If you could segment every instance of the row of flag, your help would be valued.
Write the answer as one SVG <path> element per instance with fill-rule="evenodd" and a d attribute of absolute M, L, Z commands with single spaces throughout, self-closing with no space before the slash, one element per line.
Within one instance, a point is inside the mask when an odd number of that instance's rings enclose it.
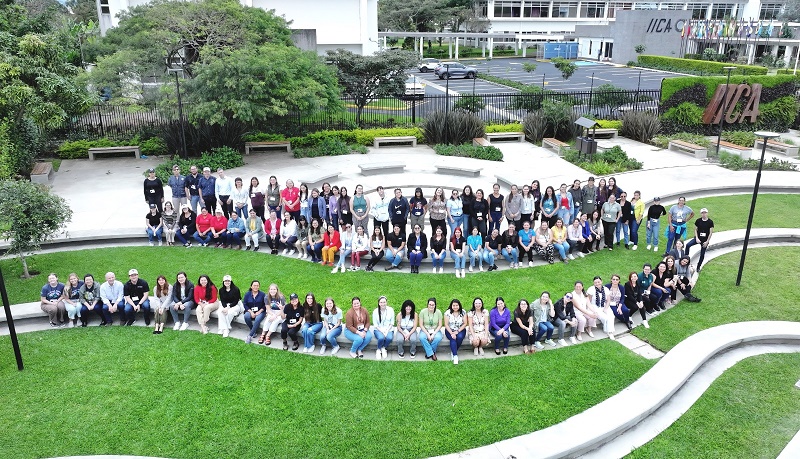
<path fill-rule="evenodd" d="M 743 38 L 758 37 L 764 35 L 771 36 L 773 32 L 773 19 L 767 24 L 762 20 L 755 22 L 752 18 L 748 21 L 742 20 L 700 20 L 685 22 L 681 30 L 681 37 L 693 37 L 699 39 L 707 39 L 715 37 L 734 37 Z"/>

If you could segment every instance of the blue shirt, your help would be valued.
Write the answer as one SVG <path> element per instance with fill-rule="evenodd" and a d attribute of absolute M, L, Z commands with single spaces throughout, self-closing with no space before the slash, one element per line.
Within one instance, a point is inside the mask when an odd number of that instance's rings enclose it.
<path fill-rule="evenodd" d="M 171 175 L 168 181 L 168 184 L 172 191 L 172 198 L 181 198 L 186 197 L 186 176 L 182 175 L 177 176 Z"/>
<path fill-rule="evenodd" d="M 198 181 L 198 183 L 202 196 L 215 196 L 215 182 L 216 180 L 214 176 L 210 176 L 207 178 L 201 176 Z"/>
<path fill-rule="evenodd" d="M 265 299 L 265 295 L 263 291 L 258 292 L 254 298 L 252 292 L 248 290 L 245 294 L 242 300 L 245 310 L 251 311 L 257 314 L 264 312 L 266 310 Z"/>
<path fill-rule="evenodd" d="M 52 301 L 57 300 L 61 297 L 64 291 L 65 287 L 64 283 L 57 283 L 57 286 L 53 287 L 48 283 L 42 287 L 40 296 Z"/>

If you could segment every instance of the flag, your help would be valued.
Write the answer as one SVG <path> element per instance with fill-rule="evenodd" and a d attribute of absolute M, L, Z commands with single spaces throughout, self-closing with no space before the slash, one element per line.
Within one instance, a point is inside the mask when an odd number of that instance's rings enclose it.
<path fill-rule="evenodd" d="M 726 23 L 721 21 L 718 27 L 718 36 L 720 37 L 724 36 L 726 27 Z"/>
<path fill-rule="evenodd" d="M 769 36 L 771 37 L 773 33 L 773 20 L 771 20 L 769 24 L 768 29 L 767 31 Z"/>
<path fill-rule="evenodd" d="M 751 17 L 749 25 L 747 28 L 747 35 L 746 33 L 747 38 L 750 38 L 753 32 L 753 22 Z"/>

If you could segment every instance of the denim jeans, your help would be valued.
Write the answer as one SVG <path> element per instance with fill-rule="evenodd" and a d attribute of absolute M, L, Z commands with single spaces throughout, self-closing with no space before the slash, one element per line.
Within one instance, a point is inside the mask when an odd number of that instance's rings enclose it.
<path fill-rule="evenodd" d="M 240 246 L 241 244 L 241 238 L 240 233 L 236 232 L 227 232 L 225 240 L 226 244 L 233 246 L 233 245 Z"/>
<path fill-rule="evenodd" d="M 668 231 L 667 233 L 668 241 L 664 253 L 668 253 L 673 247 L 675 241 L 681 239 L 686 235 L 687 231 L 686 225 L 686 224 L 673 226 L 674 231 Z"/>
<path fill-rule="evenodd" d="M 250 311 L 244 311 L 244 320 L 247 325 L 250 329 L 249 335 L 251 338 L 255 336 L 260 325 L 266 315 L 265 311 L 260 312 L 262 313 L 257 314 L 255 318 L 252 317 Z"/>
<path fill-rule="evenodd" d="M 380 349 L 388 348 L 388 346 L 393 340 L 394 336 L 394 332 L 395 331 L 391 330 L 385 335 L 379 330 L 376 327 L 373 331 L 374 336 L 377 341 L 377 348 Z"/>
<path fill-rule="evenodd" d="M 457 333 L 455 339 L 452 339 L 449 333 L 446 334 L 449 339 L 449 343 L 451 352 L 454 356 L 457 355 L 459 349 L 465 337 L 466 333 L 466 329 Z"/>
<path fill-rule="evenodd" d="M 303 338 L 304 344 L 304 348 L 308 349 L 314 345 L 315 339 L 316 334 L 319 333 L 323 326 L 322 322 L 310 324 L 306 322 L 301 327 L 301 334 Z"/>
<path fill-rule="evenodd" d="M 207 232 L 205 236 L 200 235 L 200 231 L 196 231 L 193 235 L 193 238 L 199 243 L 203 243 L 207 244 L 211 241 L 212 237 L 212 235 L 211 231 Z"/>
<path fill-rule="evenodd" d="M 502 222 L 503 216 L 502 212 L 490 212 L 490 216 L 492 221 L 488 223 L 488 234 L 491 234 L 494 229 L 500 230 L 500 226 Z"/>
<path fill-rule="evenodd" d="M 480 267 L 482 267 L 483 261 L 482 253 L 480 249 L 476 250 L 471 247 L 468 246 L 468 250 L 470 261 L 470 267 L 474 267 L 475 265 L 476 259 L 478 262 Z"/>
<path fill-rule="evenodd" d="M 504 330 L 497 330 L 491 329 L 490 332 L 495 339 L 494 342 L 494 349 L 499 351 L 501 340 L 503 343 L 503 350 L 508 348 L 511 332 L 507 329 L 506 332 L 507 336 L 503 337 L 501 333 Z"/>
<path fill-rule="evenodd" d="M 192 210 L 195 214 L 196 216 L 197 212 L 197 208 L 201 198 L 200 197 L 199 195 L 191 195 L 190 198 L 190 203 Z"/>
<path fill-rule="evenodd" d="M 103 303 L 102 308 L 103 321 L 110 325 L 113 323 L 113 317 L 108 305 L 104 304 Z M 117 310 L 119 312 L 121 324 L 125 324 L 125 313 L 124 309 L 125 307 L 124 300 L 122 300 L 116 304 Z"/>
<path fill-rule="evenodd" d="M 342 248 L 340 252 L 339 253 L 339 259 L 336 265 L 334 266 L 344 268 L 345 266 L 345 262 L 350 255 L 352 251 L 351 248 Z"/>
<path fill-rule="evenodd" d="M 485 262 L 492 266 L 495 264 L 495 259 L 497 255 L 497 252 L 491 249 L 485 249 L 482 253 L 482 257 Z"/>
<path fill-rule="evenodd" d="M 124 306 L 124 313 L 123 318 L 125 323 L 131 324 L 135 321 L 135 316 L 134 305 L 126 302 Z M 150 300 L 146 300 L 140 304 L 140 308 L 144 315 L 145 323 L 149 325 L 150 321 Z"/>
<path fill-rule="evenodd" d="M 554 331 L 554 327 L 553 324 L 547 321 L 538 323 L 538 330 L 535 341 L 538 342 L 546 335 L 546 339 L 551 339 Z"/>
<path fill-rule="evenodd" d="M 153 231 L 149 226 L 146 230 L 148 236 L 149 242 L 153 242 L 156 240 L 160 242 L 162 237 L 163 231 L 163 227 L 159 227 L 156 231 Z"/>
<path fill-rule="evenodd" d="M 432 251 L 431 254 L 432 263 L 434 268 L 441 268 L 443 267 L 444 261 L 447 255 L 447 251 L 443 250 L 440 255 Z"/>
<path fill-rule="evenodd" d="M 363 338 L 358 334 L 352 332 L 348 329 L 345 329 L 344 332 L 346 338 L 352 341 L 352 344 L 350 352 L 355 353 L 362 351 L 368 345 L 371 340 L 373 335 L 372 330 L 367 330 L 365 335 Z"/>
<path fill-rule="evenodd" d="M 566 242 L 554 242 L 553 245 L 556 249 L 558 252 L 561 259 L 564 260 L 566 257 L 566 253 L 570 250 L 570 246 L 569 243 L 565 241 Z"/>
<path fill-rule="evenodd" d="M 660 222 L 658 219 L 649 219 L 649 227 L 646 228 L 646 243 L 649 245 L 658 246 L 659 242 L 659 238 Z"/>
<path fill-rule="evenodd" d="M 452 217 L 453 221 L 451 222 L 448 217 L 447 222 L 447 223 L 450 229 L 450 234 L 453 234 L 456 227 L 462 227 L 462 233 L 465 228 L 464 227 L 464 223 L 466 219 L 465 215 L 461 214 L 463 215 L 456 217 Z"/>
<path fill-rule="evenodd" d="M 432 340 L 428 340 L 428 334 L 421 330 L 419 332 L 419 339 L 420 343 L 425 351 L 427 357 L 432 356 L 437 350 L 440 343 L 443 338 L 442 331 L 437 331 L 434 335 Z"/>
<path fill-rule="evenodd" d="M 390 249 L 385 249 L 385 258 L 391 265 L 395 267 L 399 266 L 403 259 L 403 255 L 406 250 L 399 250 L 395 256 Z"/>
<path fill-rule="evenodd" d="M 323 331 L 323 332 L 320 338 L 320 345 L 329 345 L 333 347 L 338 347 L 337 337 L 342 333 L 342 327 L 341 325 L 329 330 Z"/>
<path fill-rule="evenodd" d="M 235 208 L 237 214 L 238 214 L 239 218 L 241 218 L 245 219 L 249 217 L 248 205 L 246 204 L 241 208 Z"/>
<path fill-rule="evenodd" d="M 321 250 L 324 245 L 324 242 L 320 241 L 322 242 L 318 242 L 312 246 L 309 246 L 309 249 L 311 249 L 311 252 L 312 262 L 317 262 L 321 261 Z"/>
<path fill-rule="evenodd" d="M 628 229 L 629 231 L 629 226 L 627 222 L 623 222 L 619 219 L 616 224 L 615 235 L 617 242 L 621 242 L 623 241 L 620 237 L 620 233 L 622 229 L 622 231 L 624 238 L 624 245 L 628 245 L 629 238 Z"/>
<path fill-rule="evenodd" d="M 502 256 L 510 263 L 514 263 L 515 264 L 519 262 L 518 255 L 518 248 L 512 247 L 509 252 L 508 248 L 503 248 L 501 252 Z"/>
<path fill-rule="evenodd" d="M 88 322 L 89 314 L 90 309 L 85 305 L 81 305 L 80 312 L 79 316 L 84 324 Z M 93 311 L 103 320 L 103 313 L 101 303 L 95 303 L 91 309 Z"/>
<path fill-rule="evenodd" d="M 418 332 L 412 331 L 409 336 L 408 340 L 410 348 L 409 349 L 411 354 L 415 354 L 418 340 Z M 394 336 L 396 336 L 398 343 L 398 355 L 404 355 L 404 348 L 405 338 L 402 333 L 398 333 Z"/>
<path fill-rule="evenodd" d="M 630 312 L 629 308 L 624 305 L 620 305 L 621 313 L 617 311 L 617 306 L 612 306 L 611 309 L 615 317 L 625 324 L 628 324 L 630 320 Z"/>
<path fill-rule="evenodd" d="M 557 217 L 562 219 L 563 223 L 565 227 L 570 225 L 572 223 L 571 218 L 573 213 L 572 209 L 567 209 L 561 208 L 557 213 Z"/>
<path fill-rule="evenodd" d="M 416 267 L 420 266 L 423 256 L 422 252 L 413 252 L 413 251 L 409 253 L 409 257 L 410 265 Z"/>
<path fill-rule="evenodd" d="M 638 233 L 641 222 L 637 222 L 635 218 L 631 218 L 629 222 L 630 236 L 630 240 L 633 245 L 638 245 Z"/>
<path fill-rule="evenodd" d="M 68 319 L 73 319 L 77 318 L 81 316 L 82 305 L 80 304 L 79 300 L 75 299 L 73 305 L 64 300 L 64 306 L 67 312 Z"/>
<path fill-rule="evenodd" d="M 455 265 L 455 269 L 464 269 L 466 260 L 466 257 L 464 253 L 456 253 L 455 251 L 451 251 L 450 254 L 451 257 L 454 261 Z"/>
<path fill-rule="evenodd" d="M 685 248 L 686 253 L 688 256 L 690 247 L 697 245 L 700 247 L 700 255 L 697 264 L 697 269 L 699 270 L 704 260 L 704 258 L 707 248 L 702 245 L 702 243 L 698 243 L 695 238 L 692 238 L 686 243 Z M 676 264 L 677 262 L 679 260 L 676 260 Z"/>
<path fill-rule="evenodd" d="M 188 323 L 191 316 L 191 312 L 193 307 L 196 305 L 192 300 L 183 303 L 184 309 L 180 311 L 183 315 L 183 322 Z M 170 312 L 174 321 L 176 324 L 181 322 L 179 318 L 179 311 L 175 309 L 175 303 L 170 304 Z"/>

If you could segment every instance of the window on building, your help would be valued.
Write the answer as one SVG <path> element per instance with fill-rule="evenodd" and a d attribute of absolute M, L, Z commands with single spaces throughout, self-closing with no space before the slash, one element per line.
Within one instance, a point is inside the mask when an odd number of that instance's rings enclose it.
<path fill-rule="evenodd" d="M 720 20 L 723 19 L 728 19 L 734 17 L 734 8 L 735 4 L 714 3 L 711 13 L 710 19 Z"/>
<path fill-rule="evenodd" d="M 781 15 L 784 5 L 785 4 L 779 3 L 762 3 L 761 5 L 759 19 L 766 20 L 770 20 L 777 19 Z"/>
<path fill-rule="evenodd" d="M 708 10 L 709 4 L 707 3 L 691 3 L 687 4 L 687 10 L 692 11 L 692 19 L 707 19 Z"/>
<path fill-rule="evenodd" d="M 498 18 L 509 17 L 513 18 L 517 18 L 521 17 L 521 0 L 503 0 L 499 1 L 495 1 L 494 5 L 494 17 Z"/>
<path fill-rule="evenodd" d="M 523 6 L 523 17 L 539 18 L 540 17 L 549 17 L 550 13 L 550 1 L 526 1 Z"/>
<path fill-rule="evenodd" d="M 616 16 L 615 12 L 625 10 L 633 10 L 633 3 L 621 2 L 610 2 L 608 8 L 608 18 L 615 18 Z"/>
<path fill-rule="evenodd" d="M 634 10 L 657 10 L 658 8 L 658 4 L 656 3 L 644 2 L 638 2 L 634 4 Z"/>
<path fill-rule="evenodd" d="M 553 17 L 569 18 L 573 18 L 578 17 L 578 1 L 574 2 L 554 1 L 553 4 Z"/>
<path fill-rule="evenodd" d="M 660 9 L 663 10 L 684 10 L 686 4 L 682 3 L 661 3 Z"/>
<path fill-rule="evenodd" d="M 110 14 L 109 0 L 100 0 L 101 15 L 102 14 Z"/>
<path fill-rule="evenodd" d="M 580 17 L 589 18 L 603 18 L 605 11 L 605 2 L 586 2 L 581 4 L 581 12 Z"/>
<path fill-rule="evenodd" d="M 477 2 L 476 1 L 476 5 L 475 10 L 478 17 L 487 17 L 488 13 L 488 0 L 481 0 Z"/>

